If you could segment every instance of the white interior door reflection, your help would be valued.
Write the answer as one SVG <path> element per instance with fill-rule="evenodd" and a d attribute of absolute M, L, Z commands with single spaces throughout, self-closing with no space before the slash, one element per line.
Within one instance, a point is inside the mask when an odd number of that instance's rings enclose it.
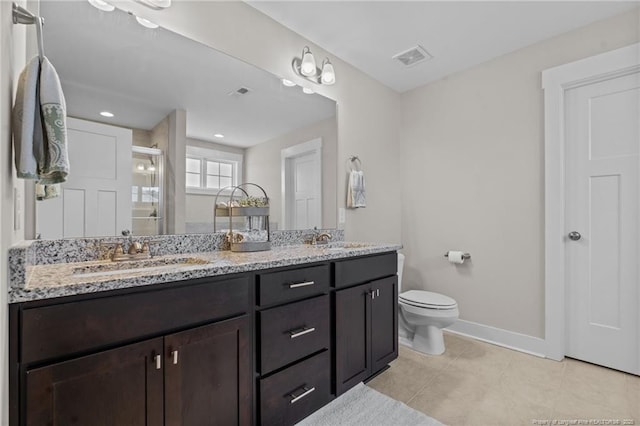
<path fill-rule="evenodd" d="M 282 222 L 286 229 L 309 229 L 322 226 L 322 142 L 320 138 L 297 145 L 282 150 L 282 185 L 283 215 Z"/>

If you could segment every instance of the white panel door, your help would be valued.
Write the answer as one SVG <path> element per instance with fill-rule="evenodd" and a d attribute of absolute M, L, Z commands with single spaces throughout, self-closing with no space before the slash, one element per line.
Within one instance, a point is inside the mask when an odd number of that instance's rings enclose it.
<path fill-rule="evenodd" d="M 282 150 L 281 154 L 282 162 L 282 188 L 283 210 L 283 221 L 284 229 L 311 229 L 315 227 L 322 228 L 322 143 L 320 138 L 311 141 L 299 144 Z"/>
<path fill-rule="evenodd" d="M 131 229 L 131 220 L 132 132 L 128 129 L 71 118 L 67 118 L 70 171 L 67 182 L 61 184 L 61 194 L 59 198 L 36 202 L 36 231 L 43 239 L 57 238 L 119 235 L 123 229 Z"/>
<path fill-rule="evenodd" d="M 565 97 L 566 117 L 566 190 L 565 201 L 566 205 L 567 337 L 566 355 L 601 365 L 636 374 L 640 374 L 639 327 L 640 201 L 640 74 L 636 73 L 568 90 Z"/>
<path fill-rule="evenodd" d="M 319 174 L 317 168 L 316 153 L 311 153 L 296 157 L 291 160 L 292 164 L 293 186 L 293 197 L 295 222 L 292 229 L 311 229 L 315 227 L 321 227 L 320 218 L 320 213 L 318 208 L 319 202 L 319 195 L 317 190 Z"/>

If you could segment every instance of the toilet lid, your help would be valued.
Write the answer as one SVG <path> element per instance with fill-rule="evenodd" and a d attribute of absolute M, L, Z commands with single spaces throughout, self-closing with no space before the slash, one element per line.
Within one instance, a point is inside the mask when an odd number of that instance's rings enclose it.
<path fill-rule="evenodd" d="M 419 290 L 409 290 L 411 291 L 404 292 L 399 295 L 399 299 L 402 301 L 415 306 L 419 306 L 441 308 L 454 308 L 457 304 L 455 300 L 447 296 L 438 293 Z"/>

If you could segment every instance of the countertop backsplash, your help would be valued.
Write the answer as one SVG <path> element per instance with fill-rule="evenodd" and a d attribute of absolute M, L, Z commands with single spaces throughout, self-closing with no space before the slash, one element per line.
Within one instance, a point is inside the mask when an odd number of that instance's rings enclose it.
<path fill-rule="evenodd" d="M 26 283 L 26 266 L 105 260 L 109 258 L 110 251 L 114 249 L 103 244 L 120 242 L 128 245 L 129 237 L 93 237 L 91 238 L 73 238 L 53 240 L 30 240 L 15 245 L 9 249 L 9 272 L 10 286 L 14 283 Z M 146 236 L 132 236 L 133 241 L 142 242 L 151 240 L 156 242 L 150 246 L 151 254 L 155 256 L 208 252 L 222 250 L 224 242 L 224 232 L 217 233 Z M 314 230 L 279 230 L 270 232 L 271 242 L 273 247 L 302 244 L 313 234 Z M 317 232 L 329 232 L 332 236 L 332 242 L 344 241 L 344 230 L 337 229 L 317 230 Z"/>

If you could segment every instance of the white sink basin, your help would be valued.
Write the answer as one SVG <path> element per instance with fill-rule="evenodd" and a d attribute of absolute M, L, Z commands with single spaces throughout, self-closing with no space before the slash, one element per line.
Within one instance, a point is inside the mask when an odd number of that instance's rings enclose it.
<path fill-rule="evenodd" d="M 147 271 L 155 271 L 185 266 L 206 264 L 209 263 L 207 260 L 195 257 L 182 257 L 178 258 L 155 258 L 142 260 L 114 262 L 90 265 L 74 268 L 72 272 L 74 276 L 83 277 L 87 277 L 104 276 Z"/>

